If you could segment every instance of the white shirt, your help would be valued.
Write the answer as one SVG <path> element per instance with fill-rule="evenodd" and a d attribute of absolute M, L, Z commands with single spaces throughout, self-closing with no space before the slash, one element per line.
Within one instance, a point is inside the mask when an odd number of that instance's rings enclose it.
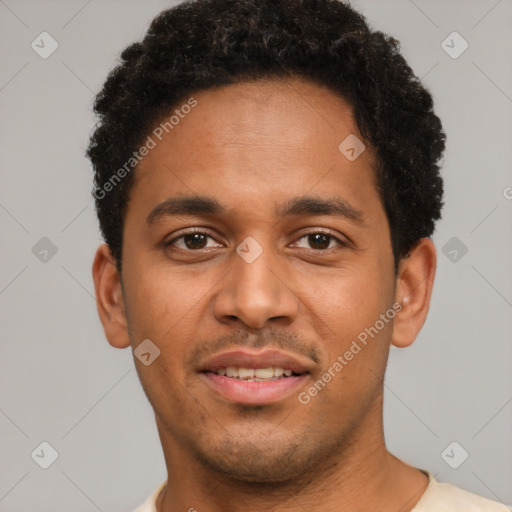
<path fill-rule="evenodd" d="M 502 504 L 469 492 L 451 484 L 438 482 L 429 471 L 422 470 L 429 478 L 429 483 L 419 501 L 411 512 L 512 512 L 508 507 Z M 132 512 L 156 512 L 155 502 L 159 494 L 166 484 L 165 480 L 147 499 L 144 503 Z"/>

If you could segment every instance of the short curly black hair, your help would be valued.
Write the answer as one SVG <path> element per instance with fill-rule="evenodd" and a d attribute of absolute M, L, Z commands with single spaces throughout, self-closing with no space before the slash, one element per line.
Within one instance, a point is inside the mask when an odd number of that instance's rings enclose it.
<path fill-rule="evenodd" d="M 110 72 L 102 89 L 95 98 L 94 108 L 98 121 L 86 152 L 94 167 L 94 196 L 101 231 L 120 272 L 122 256 L 123 228 L 131 188 L 134 182 L 134 172 L 122 172 L 123 178 L 113 182 L 114 173 L 133 158 L 134 152 L 149 133 L 176 106 L 193 92 L 245 81 L 269 78 L 300 77 L 327 87 L 345 99 L 352 107 L 359 132 L 376 156 L 376 169 L 378 188 L 389 222 L 396 272 L 401 258 L 406 256 L 422 237 L 431 237 L 436 222 L 441 216 L 443 184 L 438 163 L 445 148 L 445 136 L 440 120 L 433 112 L 433 99 L 401 55 L 399 41 L 369 27 L 364 17 L 349 5 L 338 0 L 194 0 L 187 1 L 162 12 L 153 20 L 143 39 L 126 47 L 121 55 L 121 62 Z"/>

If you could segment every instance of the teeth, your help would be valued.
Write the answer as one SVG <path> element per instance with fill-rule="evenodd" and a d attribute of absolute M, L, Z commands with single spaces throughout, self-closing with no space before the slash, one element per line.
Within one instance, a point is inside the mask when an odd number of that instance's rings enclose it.
<path fill-rule="evenodd" d="M 244 379 L 253 378 L 255 373 L 255 371 L 254 369 L 244 368 L 239 368 L 238 371 L 238 376 L 240 379 Z"/>
<path fill-rule="evenodd" d="M 224 370 L 226 371 L 226 376 L 229 377 L 238 377 L 238 369 L 234 367 L 228 367 Z"/>
<path fill-rule="evenodd" d="M 274 376 L 274 372 L 272 367 L 268 367 L 270 368 L 264 368 L 256 369 L 255 371 L 255 375 L 257 378 L 261 378 L 268 379 L 273 377 Z"/>
<path fill-rule="evenodd" d="M 290 377 L 293 373 L 291 369 L 286 369 L 279 367 L 258 368 L 258 369 L 231 366 L 224 368 L 220 368 L 216 371 L 218 375 L 247 380 L 272 380 L 283 377 Z"/>

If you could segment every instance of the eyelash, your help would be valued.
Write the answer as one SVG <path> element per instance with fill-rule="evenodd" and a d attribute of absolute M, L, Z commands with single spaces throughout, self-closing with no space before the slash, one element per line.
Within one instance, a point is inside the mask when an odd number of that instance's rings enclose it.
<path fill-rule="evenodd" d="M 335 236 L 331 233 L 320 228 L 318 228 L 314 231 L 309 232 L 301 235 L 297 240 L 297 242 L 302 239 L 312 235 L 318 234 L 322 234 L 336 241 L 340 247 L 347 247 L 349 244 L 341 240 Z M 203 229 L 199 228 L 195 228 L 183 233 L 177 237 L 175 237 L 167 242 L 164 243 L 165 247 L 172 246 L 177 241 L 184 238 L 185 236 L 192 235 L 196 233 L 205 235 L 209 238 L 214 239 L 208 232 Z M 309 251 L 320 252 L 327 252 L 337 248 L 328 248 L 324 249 L 305 249 Z M 181 250 L 185 252 L 199 252 L 205 249 L 199 249 L 195 250 L 178 248 L 178 250 Z"/>

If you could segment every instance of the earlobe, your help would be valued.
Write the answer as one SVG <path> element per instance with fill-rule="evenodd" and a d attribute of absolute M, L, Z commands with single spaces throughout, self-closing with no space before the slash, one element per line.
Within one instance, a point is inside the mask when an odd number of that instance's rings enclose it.
<path fill-rule="evenodd" d="M 410 251 L 409 255 L 401 260 L 397 279 L 395 300 L 401 304 L 401 309 L 394 319 L 392 338 L 392 345 L 403 348 L 409 346 L 414 342 L 426 319 L 430 304 L 436 268 L 436 250 L 431 238 L 422 238 L 414 248 Z"/>
<path fill-rule="evenodd" d="M 92 270 L 96 299 L 98 313 L 104 329 L 105 335 L 111 346 L 118 348 L 127 348 L 130 344 L 127 327 L 126 315 L 120 277 L 115 261 L 107 244 L 103 244 L 97 249 L 93 264 Z"/>

